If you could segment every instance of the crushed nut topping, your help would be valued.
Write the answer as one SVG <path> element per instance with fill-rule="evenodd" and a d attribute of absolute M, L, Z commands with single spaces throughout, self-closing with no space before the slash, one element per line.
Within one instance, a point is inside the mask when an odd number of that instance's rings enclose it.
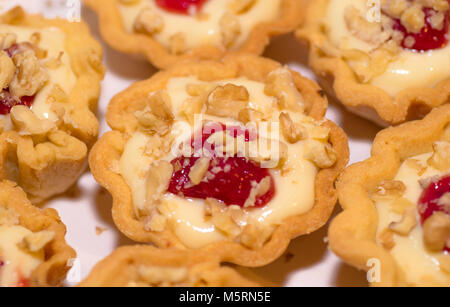
<path fill-rule="evenodd" d="M 293 144 L 307 137 L 307 130 L 305 127 L 298 123 L 294 123 L 290 117 L 288 113 L 281 112 L 279 117 L 280 125 L 284 136 L 289 142 Z"/>
<path fill-rule="evenodd" d="M 410 209 L 407 209 L 402 216 L 402 217 L 401 221 L 397 222 L 392 222 L 389 226 L 389 228 L 397 234 L 404 236 L 407 236 L 417 224 L 416 210 L 414 208 Z"/>
<path fill-rule="evenodd" d="M 201 182 L 205 175 L 210 165 L 210 160 L 209 158 L 201 157 L 195 163 L 192 167 L 189 173 L 189 177 L 191 181 L 194 185 L 198 185 Z"/>
<path fill-rule="evenodd" d="M 233 46 L 241 33 L 241 27 L 239 19 L 236 15 L 230 12 L 226 12 L 222 17 L 219 22 L 221 31 L 223 45 L 227 48 Z"/>
<path fill-rule="evenodd" d="M 150 8 L 143 8 L 138 15 L 135 20 L 134 25 L 134 30 L 137 32 L 141 32 L 149 34 L 153 34 L 159 32 L 163 29 L 164 25 L 164 21 L 162 17 Z"/>
<path fill-rule="evenodd" d="M 380 183 L 376 188 L 374 193 L 372 196 L 373 198 L 383 200 L 391 200 L 396 199 L 402 196 L 406 190 L 406 186 L 405 185 L 402 181 L 392 180 L 381 181 Z"/>
<path fill-rule="evenodd" d="M 305 147 L 305 151 L 304 158 L 313 162 L 317 167 L 322 168 L 328 168 L 334 165 L 337 159 L 337 153 L 329 143 L 324 143 L 315 140 L 311 140 L 306 143 Z"/>
<path fill-rule="evenodd" d="M 52 231 L 43 230 L 43 231 L 33 233 L 26 236 L 24 238 L 19 244 L 19 247 L 27 251 L 32 252 L 36 252 L 42 249 L 54 239 L 55 235 L 56 234 Z"/>
<path fill-rule="evenodd" d="M 394 234 L 392 230 L 388 228 L 386 228 L 379 234 L 378 238 L 383 247 L 389 250 L 393 249 L 395 247 L 396 243 L 395 244 Z"/>
<path fill-rule="evenodd" d="M 152 135 L 156 133 L 160 135 L 165 135 L 169 132 L 171 127 L 173 123 L 174 117 L 171 110 L 171 102 L 170 97 L 166 91 L 158 91 L 150 94 L 147 100 L 147 106 L 144 110 L 135 112 L 135 115 L 141 128 Z"/>
<path fill-rule="evenodd" d="M 301 94 L 298 90 L 296 86 L 292 75 L 288 68 L 279 68 L 268 75 L 266 82 L 265 93 L 266 95 L 276 97 L 278 100 L 279 106 L 283 109 L 291 110 L 292 111 L 303 112 L 304 108 L 303 102 L 303 98 Z"/>
<path fill-rule="evenodd" d="M 439 170 L 445 170 L 450 168 L 450 142 L 440 141 L 442 142 L 435 142 L 433 145 L 433 156 L 428 160 L 428 164 L 435 168 Z"/>
<path fill-rule="evenodd" d="M 212 115 L 222 117 L 230 117 L 236 119 L 239 117 L 239 112 L 247 107 L 249 99 L 249 94 L 246 88 L 242 86 L 238 86 L 233 84 L 227 84 L 223 86 L 217 86 L 210 94 L 207 100 L 207 108 L 206 113 Z"/>
<path fill-rule="evenodd" d="M 438 252 L 443 250 L 446 246 L 449 247 L 448 245 L 450 238 L 450 217 L 446 213 L 442 212 L 435 212 L 431 217 L 427 219 L 423 225 L 423 233 L 424 241 L 425 245 L 429 250 Z"/>

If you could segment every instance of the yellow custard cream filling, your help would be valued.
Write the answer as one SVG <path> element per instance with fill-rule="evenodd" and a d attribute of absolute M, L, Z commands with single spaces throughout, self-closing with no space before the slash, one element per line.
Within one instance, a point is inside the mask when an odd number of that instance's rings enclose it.
<path fill-rule="evenodd" d="M 450 275 L 441 270 L 438 258 L 443 253 L 433 253 L 426 249 L 423 239 L 423 231 L 420 222 L 420 216 L 416 207 L 417 219 L 418 223 L 408 236 L 394 235 L 395 242 L 395 246 L 391 251 L 391 253 L 401 267 L 408 283 L 413 284 L 423 284 L 424 282 L 431 281 L 448 285 L 450 284 Z M 419 176 L 417 170 L 412 168 L 405 162 L 401 166 L 394 180 L 402 181 L 406 185 L 406 190 L 403 197 L 417 205 L 423 190 L 418 180 L 429 178 L 435 176 L 442 176 L 442 172 L 428 165 L 427 160 L 431 157 L 431 153 L 427 153 L 411 158 L 419 161 L 424 167 L 428 166 L 425 172 Z M 402 217 L 394 213 L 389 209 L 392 202 L 386 201 L 379 201 L 376 204 L 379 215 L 378 237 L 383 230 L 389 227 L 392 222 L 398 222 Z"/>
<path fill-rule="evenodd" d="M 294 144 L 289 144 L 282 135 L 280 140 L 288 144 L 288 157 L 284 169 L 290 170 L 283 174 L 277 169 L 270 170 L 275 181 L 276 195 L 264 208 L 253 208 L 244 210 L 247 221 L 254 220 L 261 224 L 269 227 L 279 225 L 285 218 L 301 214 L 310 210 L 314 204 L 314 183 L 318 168 L 311 162 L 303 158 L 306 144 L 308 140 L 300 141 Z M 210 221 L 205 221 L 204 200 L 182 198 L 167 192 L 163 199 L 169 209 L 168 218 L 171 226 L 179 239 L 188 247 L 195 248 L 226 238 Z M 131 189 L 135 208 L 140 209 L 145 207 L 146 187 L 146 176 L 153 159 L 144 153 L 149 136 L 137 131 L 129 140 L 126 145 L 120 161 L 120 170 L 122 175 Z M 176 121 L 171 132 L 176 139 L 175 145 L 190 139 L 194 130 L 200 129 L 200 126 L 193 128 L 180 113 L 182 103 L 189 98 L 185 85 L 203 83 L 194 78 L 172 78 L 167 85 L 167 91 L 171 98 L 173 111 Z M 269 121 L 278 122 L 279 111 L 276 106 L 276 99 L 264 94 L 264 84 L 243 78 L 217 81 L 216 85 L 224 85 L 228 83 L 246 87 L 249 93 L 251 106 L 257 110 L 269 112 L 272 117 Z M 312 119 L 302 114 L 285 111 L 289 113 L 294 122 L 301 122 L 308 130 L 316 125 Z M 204 118 L 225 124 L 241 125 L 243 124 L 231 119 L 212 117 L 204 114 Z M 170 161 L 177 157 L 170 154 L 164 160 Z M 267 109 L 274 107 L 271 112 Z"/>
<path fill-rule="evenodd" d="M 384 90 L 392 96 L 394 96 L 404 89 L 415 87 L 431 87 L 450 77 L 450 43 L 446 47 L 439 49 L 422 52 L 419 52 L 403 49 L 395 60 L 389 64 L 385 72 L 372 79 L 369 83 Z M 374 48 L 369 44 L 359 39 L 351 33 L 346 24 L 344 17 L 345 9 L 349 6 L 353 6 L 361 12 L 369 13 L 369 4 L 373 1 L 359 0 L 328 0 L 328 6 L 323 21 L 326 27 L 328 37 L 335 46 L 344 49 L 355 49 L 368 52 Z"/>
<path fill-rule="evenodd" d="M 204 45 L 210 45 L 221 46 L 221 34 L 220 21 L 223 15 L 227 10 L 230 1 L 226 0 L 210 0 L 205 3 L 201 11 L 201 16 L 194 16 L 172 13 L 161 8 L 156 4 L 154 0 L 140 0 L 136 4 L 128 5 L 120 5 L 120 11 L 122 15 L 125 28 L 128 32 L 133 32 L 133 28 L 134 22 L 142 9 L 147 8 L 151 8 L 154 12 L 162 17 L 164 21 L 164 26 L 160 32 L 153 34 L 156 40 L 166 47 L 170 47 L 170 40 L 173 35 L 180 33 L 184 33 L 186 47 L 190 49 Z M 254 3 L 249 10 L 237 15 L 240 24 L 241 32 L 239 37 L 232 47 L 237 47 L 246 41 L 254 27 L 261 23 L 271 21 L 277 19 L 280 13 L 281 0 L 259 0 Z"/>
<path fill-rule="evenodd" d="M 51 104 L 48 100 L 54 85 L 58 85 L 68 96 L 76 82 L 76 77 L 71 67 L 70 58 L 65 48 L 65 44 L 66 34 L 61 30 L 55 27 L 47 28 L 34 28 L 19 26 L 4 25 L 2 24 L 0 28 L 0 34 L 8 33 L 12 33 L 16 34 L 18 43 L 30 41 L 30 37 L 35 33 L 40 33 L 41 37 L 37 47 L 47 51 L 47 57 L 43 61 L 50 59 L 56 59 L 62 53 L 60 60 L 61 64 L 55 68 L 46 68 L 49 74 L 49 81 L 38 92 L 30 109 L 41 119 L 48 119 L 56 121 L 58 119 L 56 115 L 51 109 Z"/>
<path fill-rule="evenodd" d="M 21 279 L 28 279 L 32 273 L 45 259 L 45 254 L 43 249 L 33 253 L 22 250 L 19 246 L 22 241 L 27 235 L 32 235 L 31 231 L 21 226 L 16 225 L 14 226 L 5 226 L 0 226 L 0 260 L 3 264 L 0 268 L 0 287 L 11 286 L 17 286 Z"/>

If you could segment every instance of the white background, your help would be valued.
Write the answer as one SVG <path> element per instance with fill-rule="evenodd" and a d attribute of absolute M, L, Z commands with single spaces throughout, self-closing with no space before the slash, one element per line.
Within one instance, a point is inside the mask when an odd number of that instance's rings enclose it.
<path fill-rule="evenodd" d="M 90 173 L 86 172 L 75 186 L 65 195 L 49 201 L 45 206 L 57 209 L 68 230 L 66 238 L 68 242 L 77 252 L 79 260 L 79 267 L 69 275 L 72 279 L 66 285 L 74 285 L 79 277 L 85 277 L 94 265 L 118 246 L 135 244 L 116 230 L 111 217 L 112 200 L 110 194 L 97 184 Z M 256 269 L 238 268 L 243 273 L 249 275 L 268 285 L 305 286 L 356 286 L 367 285 L 366 274 L 344 264 L 328 250 L 326 242 L 327 226 L 312 234 L 293 240 L 286 254 L 270 265 Z M 104 63 L 107 68 L 107 73 L 102 85 L 102 93 L 100 98 L 98 114 L 101 125 L 101 135 L 109 129 L 104 120 L 104 114 L 109 101 L 117 93 L 125 89 L 135 81 L 148 78 L 156 71 L 151 65 L 115 51 L 103 43 L 99 34 L 96 15 L 91 11 L 83 7 L 81 13 L 82 18 L 88 23 L 94 36 L 104 45 Z M 331 100 L 327 117 L 340 125 L 349 137 L 351 153 L 351 163 L 363 160 L 369 157 L 371 142 L 380 128 L 348 112 Z M 313 79 L 313 75 L 306 67 L 306 50 L 289 35 L 274 39 L 264 55 L 272 58 Z M 5 9 L 15 3 L 24 3 L 28 11 L 46 13 L 54 16 L 55 12 L 46 5 L 47 0 L 0 0 L 0 8 Z M 106 230 L 99 235 L 96 231 L 97 227 Z M 335 214 L 340 210 L 336 209 Z"/>

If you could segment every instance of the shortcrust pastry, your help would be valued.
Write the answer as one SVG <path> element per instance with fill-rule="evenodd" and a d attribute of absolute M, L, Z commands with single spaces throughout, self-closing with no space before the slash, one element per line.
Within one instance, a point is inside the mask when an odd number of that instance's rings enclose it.
<path fill-rule="evenodd" d="M 355 0 L 318 0 L 311 1 L 307 11 L 305 24 L 297 32 L 297 37 L 310 43 L 310 65 L 320 77 L 325 87 L 352 111 L 376 122 L 384 126 L 421 118 L 433 108 L 449 102 L 450 88 L 450 45 L 449 41 L 450 15 L 449 0 L 385 0 L 377 1 Z"/>
<path fill-rule="evenodd" d="M 204 254 L 199 252 L 172 250 L 163 250 L 148 246 L 129 246 L 118 248 L 110 255 L 96 265 L 86 279 L 78 285 L 82 287 L 194 287 L 256 287 L 258 284 L 243 277 L 230 267 L 222 266 L 215 260 Z"/>
<path fill-rule="evenodd" d="M 14 183 L 3 180 L 0 184 L 0 287 L 17 286 L 21 287 L 38 286 L 58 286 L 64 280 L 70 264 L 69 260 L 75 258 L 75 251 L 67 245 L 64 238 L 66 230 L 57 213 L 54 209 L 41 210 L 33 206 L 28 200 L 25 193 Z"/>
<path fill-rule="evenodd" d="M 374 142 L 371 158 L 363 162 L 349 167 L 338 182 L 339 200 L 345 210 L 331 224 L 329 232 L 330 246 L 343 260 L 359 268 L 368 270 L 372 285 L 389 286 L 450 286 L 450 104 L 434 110 L 422 120 L 404 124 L 395 128 L 389 128 L 379 133 Z"/>
<path fill-rule="evenodd" d="M 113 194 L 113 217 L 116 225 L 125 235 L 139 242 L 151 242 L 163 248 L 206 248 L 219 255 L 225 260 L 248 266 L 264 265 L 280 256 L 292 238 L 309 233 L 324 225 L 331 213 L 336 200 L 333 182 L 348 161 L 347 138 L 335 124 L 323 118 L 327 105 L 326 97 L 317 85 L 273 61 L 249 55 L 228 56 L 221 62 L 208 61 L 182 64 L 157 74 L 149 80 L 136 83 L 113 99 L 107 113 L 107 120 L 113 131 L 105 134 L 94 147 L 90 157 L 91 170 L 98 182 Z"/>
<path fill-rule="evenodd" d="M 0 178 L 16 181 L 26 191 L 33 203 L 63 192 L 74 183 L 85 168 L 88 149 L 96 140 L 98 133 L 98 122 L 93 112 L 95 108 L 100 89 L 100 82 L 103 77 L 103 67 L 101 63 L 101 47 L 90 35 L 87 26 L 83 23 L 73 23 L 59 19 L 45 19 L 39 15 L 28 15 L 19 6 L 0 16 L 0 85 Z"/>
<path fill-rule="evenodd" d="M 145 55 L 151 63 L 159 68 L 166 68 L 178 61 L 189 58 L 204 59 L 218 59 L 228 51 L 241 51 L 256 54 L 262 54 L 271 36 L 290 32 L 299 24 L 302 18 L 302 8 L 301 1 L 295 0 L 143 0 L 85 0 L 85 3 L 97 12 L 99 16 L 100 29 L 105 40 L 114 48 L 126 53 Z"/>

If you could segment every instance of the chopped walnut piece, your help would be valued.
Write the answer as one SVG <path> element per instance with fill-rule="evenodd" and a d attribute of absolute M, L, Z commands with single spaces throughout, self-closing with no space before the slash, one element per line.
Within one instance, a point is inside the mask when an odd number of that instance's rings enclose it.
<path fill-rule="evenodd" d="M 166 135 L 170 130 L 174 117 L 171 110 L 171 101 L 169 96 L 166 91 L 158 91 L 150 94 L 148 98 L 147 105 L 148 105 L 143 111 L 139 111 L 135 112 L 137 119 L 139 124 L 143 130 L 152 134 Z"/>
<path fill-rule="evenodd" d="M 231 215 L 229 211 L 227 210 L 225 211 L 219 211 L 212 215 L 211 220 L 211 221 L 215 227 L 217 229 L 223 233 L 228 237 L 233 239 L 237 237 L 242 231 L 239 225 L 233 220 Z"/>
<path fill-rule="evenodd" d="M 159 161 L 152 164 L 148 172 L 146 184 L 146 202 L 150 205 L 160 200 L 161 196 L 167 191 L 173 171 L 173 167 L 172 164 L 166 161 Z"/>
<path fill-rule="evenodd" d="M 419 160 L 413 159 L 412 158 L 407 160 L 406 159 L 405 163 L 408 167 L 417 171 L 417 175 L 420 176 L 422 176 L 426 170 L 428 168 L 422 164 Z"/>
<path fill-rule="evenodd" d="M 212 89 L 213 89 L 211 84 L 206 83 L 202 84 L 192 83 L 190 83 L 186 85 L 186 92 L 191 96 L 202 96 L 206 94 L 209 94 Z"/>
<path fill-rule="evenodd" d="M 32 96 L 36 94 L 38 90 L 42 88 L 47 81 L 49 77 L 47 72 L 40 64 L 34 52 L 30 50 L 26 50 L 13 56 L 13 60 L 17 68 L 17 71 L 13 79 L 10 84 L 9 89 L 12 94 L 17 97 Z"/>
<path fill-rule="evenodd" d="M 16 129 L 20 134 L 25 135 L 45 135 L 49 132 L 55 128 L 55 124 L 52 120 L 38 118 L 28 107 L 21 105 L 15 105 L 11 110 L 10 114 L 11 120 Z"/>
<path fill-rule="evenodd" d="M 239 117 L 239 112 L 247 107 L 249 99 L 249 94 L 246 88 L 242 86 L 239 86 L 229 83 L 223 86 L 217 86 L 210 94 L 207 100 L 207 108 L 206 113 L 212 115 L 222 117 L 230 117 L 236 119 Z"/>
<path fill-rule="evenodd" d="M 241 27 L 239 19 L 237 16 L 230 12 L 226 12 L 222 17 L 219 22 L 221 31 L 222 38 L 222 42 L 225 47 L 228 48 L 234 45 L 238 38 L 241 33 Z"/>
<path fill-rule="evenodd" d="M 380 183 L 376 188 L 374 193 L 372 196 L 373 198 L 383 200 L 392 200 L 398 198 L 402 196 L 406 190 L 406 186 L 405 185 L 402 181 L 392 180 L 387 180 L 380 182 Z"/>
<path fill-rule="evenodd" d="M 0 206 L 0 226 L 3 225 L 17 225 L 19 222 L 19 216 L 13 209 Z"/>
<path fill-rule="evenodd" d="M 243 123 L 245 124 L 250 123 L 255 123 L 261 121 L 265 117 L 263 113 L 253 109 L 249 108 L 245 108 L 240 111 L 238 115 L 238 120 Z"/>
<path fill-rule="evenodd" d="M 409 6 L 408 0 L 382 0 L 381 3 L 383 11 L 384 11 L 391 16 L 398 18 L 402 15 L 402 14 Z"/>
<path fill-rule="evenodd" d="M 289 142 L 293 144 L 307 137 L 307 133 L 308 133 L 306 128 L 300 124 L 296 123 L 293 122 L 288 113 L 281 112 L 279 116 L 280 125 L 284 136 Z"/>
<path fill-rule="evenodd" d="M 140 278 L 144 281 L 153 285 L 158 285 L 163 283 L 167 283 L 171 284 L 180 283 L 188 278 L 188 272 L 187 268 L 181 267 L 171 267 L 143 266 L 139 266 L 137 271 Z"/>
<path fill-rule="evenodd" d="M 19 247 L 30 252 L 36 252 L 42 249 L 43 248 L 54 239 L 55 235 L 56 234 L 52 231 L 43 230 L 43 231 L 38 232 L 30 234 L 24 237 L 24 239 L 19 243 Z"/>
<path fill-rule="evenodd" d="M 167 222 L 167 218 L 163 215 L 158 212 L 158 210 L 152 210 L 150 214 L 147 215 L 146 219 L 145 226 L 144 226 L 147 231 L 158 232 L 163 232 L 166 227 Z"/>
<path fill-rule="evenodd" d="M 10 48 L 13 45 L 17 42 L 17 35 L 14 33 L 2 33 L 4 34 L 0 34 L 0 49 L 3 50 Z"/>
<path fill-rule="evenodd" d="M 372 22 L 368 20 L 365 16 L 363 16 L 359 10 L 353 6 L 346 6 L 344 14 L 344 18 L 346 25 L 350 32 L 360 39 L 368 43 L 378 46 L 383 42 L 389 39 L 389 35 L 383 32 L 382 24 L 378 22 Z"/>
<path fill-rule="evenodd" d="M 277 98 L 279 106 L 283 109 L 288 109 L 293 111 L 304 112 L 303 98 L 301 94 L 298 90 L 296 86 L 292 75 L 288 68 L 280 68 L 273 71 L 267 76 L 266 85 L 264 91 L 266 95 L 272 96 Z"/>
<path fill-rule="evenodd" d="M 428 160 L 428 164 L 435 168 L 439 170 L 446 170 L 450 168 L 450 142 L 441 141 L 439 142 L 435 142 L 433 145 L 433 156 Z"/>
<path fill-rule="evenodd" d="M 184 53 L 186 50 L 186 41 L 185 36 L 183 33 L 179 32 L 170 37 L 170 52 L 175 55 L 179 55 Z"/>
<path fill-rule="evenodd" d="M 442 12 L 437 13 L 432 11 L 431 15 L 428 19 L 429 22 L 432 28 L 440 31 L 444 29 L 446 15 Z"/>
<path fill-rule="evenodd" d="M 133 26 L 135 31 L 149 34 L 153 34 L 159 32 L 163 29 L 164 25 L 164 20 L 160 15 L 150 8 L 143 8 L 140 12 L 136 18 Z"/>
<path fill-rule="evenodd" d="M 394 233 L 389 228 L 385 228 L 379 235 L 378 238 L 380 242 L 383 246 L 385 248 L 388 250 L 390 250 L 395 247 L 396 244 L 394 238 Z"/>
<path fill-rule="evenodd" d="M 422 9 L 422 6 L 418 4 L 415 4 L 405 10 L 400 18 L 403 25 L 404 25 L 408 32 L 415 33 L 419 33 L 421 30 L 425 25 L 425 14 Z"/>
<path fill-rule="evenodd" d="M 205 157 L 200 157 L 191 168 L 188 176 L 193 184 L 197 185 L 201 182 L 205 175 L 210 165 L 210 159 Z"/>
<path fill-rule="evenodd" d="M 239 238 L 241 243 L 248 248 L 256 250 L 262 248 L 265 243 L 271 238 L 273 231 L 273 227 L 260 225 L 256 221 L 252 221 L 245 226 Z"/>
<path fill-rule="evenodd" d="M 402 217 L 401 221 L 397 222 L 392 222 L 389 226 L 389 228 L 397 234 L 404 236 L 407 236 L 417 224 L 417 221 L 416 212 L 414 208 L 410 209 L 407 209 L 402 216 Z"/>
<path fill-rule="evenodd" d="M 247 11 L 255 4 L 256 0 L 231 0 L 228 5 L 228 9 L 232 11 L 235 14 L 241 14 Z"/>
<path fill-rule="evenodd" d="M 319 141 L 313 140 L 309 140 L 305 145 L 305 149 L 304 158 L 313 162 L 317 167 L 322 168 L 328 168 L 332 166 L 336 163 L 337 157 L 337 153 L 329 143 L 324 143 Z"/>
<path fill-rule="evenodd" d="M 7 88 L 12 80 L 16 71 L 16 67 L 14 63 L 10 57 L 3 51 L 0 51 L 0 90 L 3 89 Z"/>
<path fill-rule="evenodd" d="M 424 222 L 423 227 L 423 233 L 424 241 L 425 245 L 429 250 L 439 252 L 443 250 L 448 243 L 450 239 L 450 217 L 446 213 L 442 212 L 436 212 Z"/>
<path fill-rule="evenodd" d="M 258 183 L 255 181 L 252 182 L 252 188 L 250 192 L 249 196 L 245 202 L 244 207 L 245 208 L 254 207 L 256 202 L 257 197 L 265 195 L 269 190 L 270 189 L 271 181 L 270 177 L 265 177 Z"/>
<path fill-rule="evenodd" d="M 392 202 L 390 205 L 390 210 L 395 213 L 400 214 L 404 214 L 406 210 L 412 207 L 414 207 L 414 204 L 410 201 L 407 199 L 403 197 L 400 197 Z"/>

